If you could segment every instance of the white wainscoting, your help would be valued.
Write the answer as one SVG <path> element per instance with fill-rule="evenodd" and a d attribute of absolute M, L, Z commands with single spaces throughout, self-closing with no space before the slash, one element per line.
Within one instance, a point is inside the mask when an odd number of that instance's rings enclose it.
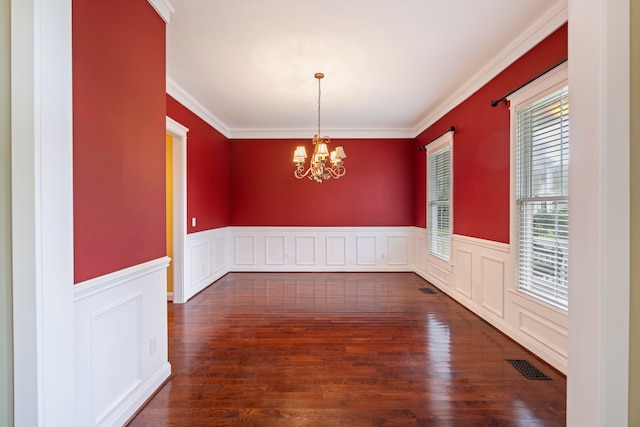
<path fill-rule="evenodd" d="M 168 257 L 164 257 L 77 284 L 74 288 L 75 360 L 74 382 L 75 386 L 75 426 L 122 426 L 171 374 L 171 367 L 168 361 L 168 340 L 166 296 Z"/>
<path fill-rule="evenodd" d="M 428 254 L 426 229 L 417 227 L 227 227 L 187 235 L 185 251 L 185 294 L 188 299 L 230 271 L 253 272 L 414 271 L 563 373 L 567 371 L 567 314 L 538 302 L 515 289 L 513 260 L 509 245 L 480 239 L 457 235 L 452 236 L 451 263 Z"/>
<path fill-rule="evenodd" d="M 510 245 L 459 235 L 453 235 L 451 257 L 452 261 L 450 273 L 445 264 L 427 254 L 427 230 L 417 228 L 415 232 L 416 250 L 415 272 L 432 283 L 443 291 L 561 372 L 567 373 L 567 329 L 568 325 L 566 313 L 537 301 L 523 293 L 515 290 L 515 267 Z"/>
<path fill-rule="evenodd" d="M 229 271 L 292 271 L 311 272 L 334 271 L 414 271 L 415 258 L 414 227 L 233 227 L 229 227 L 229 253 L 233 257 L 229 261 Z"/>
<path fill-rule="evenodd" d="M 229 272 L 228 252 L 230 246 L 228 242 L 229 228 L 225 227 L 189 234 L 185 237 L 184 265 L 184 290 L 185 302 L 212 283 Z M 252 247 L 251 236 L 241 241 L 240 246 L 241 262 L 252 264 L 255 254 L 243 249 Z"/>

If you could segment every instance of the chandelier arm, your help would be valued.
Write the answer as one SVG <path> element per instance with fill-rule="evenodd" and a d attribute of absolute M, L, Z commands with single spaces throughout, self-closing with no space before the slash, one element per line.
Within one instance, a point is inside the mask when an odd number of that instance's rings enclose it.
<path fill-rule="evenodd" d="M 330 176 L 336 179 L 346 174 L 346 168 L 343 166 L 333 166 L 335 167 L 327 168 L 327 171 L 332 175 Z"/>
<path fill-rule="evenodd" d="M 294 170 L 294 175 L 297 179 L 301 179 L 310 174 L 311 170 L 311 168 L 307 169 L 306 172 L 303 173 L 304 169 L 304 167 L 300 166 Z"/>

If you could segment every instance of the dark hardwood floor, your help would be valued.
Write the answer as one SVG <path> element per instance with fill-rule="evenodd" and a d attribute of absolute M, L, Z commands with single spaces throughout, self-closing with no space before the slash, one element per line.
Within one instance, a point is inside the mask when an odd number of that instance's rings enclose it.
<path fill-rule="evenodd" d="M 172 377 L 130 422 L 131 426 L 431 426 L 565 426 L 566 379 L 414 273 L 230 273 L 182 306 L 169 304 L 169 359 L 172 366 Z M 552 380 L 528 380 L 504 359 L 527 359 Z M 423 294 L 418 288 L 434 288 L 436 295 Z"/>

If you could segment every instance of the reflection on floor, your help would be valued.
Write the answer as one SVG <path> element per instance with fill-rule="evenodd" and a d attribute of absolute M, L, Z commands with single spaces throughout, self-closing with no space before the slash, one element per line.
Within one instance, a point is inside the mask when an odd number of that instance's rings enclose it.
<path fill-rule="evenodd" d="M 565 426 L 566 379 L 538 359 L 413 273 L 230 273 L 182 306 L 169 304 L 169 354 L 173 375 L 131 422 L 129 426 L 350 426 L 417 425 L 444 426 Z M 530 381 L 511 366 L 505 359 L 528 359 L 551 377 L 551 381 Z M 434 288 L 436 294 L 424 294 L 419 288 Z"/>

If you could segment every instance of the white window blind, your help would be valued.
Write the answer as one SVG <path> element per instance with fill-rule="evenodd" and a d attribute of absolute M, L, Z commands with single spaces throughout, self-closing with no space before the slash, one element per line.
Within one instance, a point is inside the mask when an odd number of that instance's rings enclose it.
<path fill-rule="evenodd" d="M 450 146 L 448 145 L 428 154 L 428 215 L 429 247 L 430 253 L 448 261 L 450 257 L 451 225 L 451 175 Z"/>
<path fill-rule="evenodd" d="M 516 188 L 518 248 L 517 259 L 517 288 L 544 301 L 565 309 L 568 307 L 568 244 L 569 222 L 568 198 L 569 144 L 569 121 L 568 86 L 565 87 L 527 105 L 517 108 L 516 117 Z"/>

